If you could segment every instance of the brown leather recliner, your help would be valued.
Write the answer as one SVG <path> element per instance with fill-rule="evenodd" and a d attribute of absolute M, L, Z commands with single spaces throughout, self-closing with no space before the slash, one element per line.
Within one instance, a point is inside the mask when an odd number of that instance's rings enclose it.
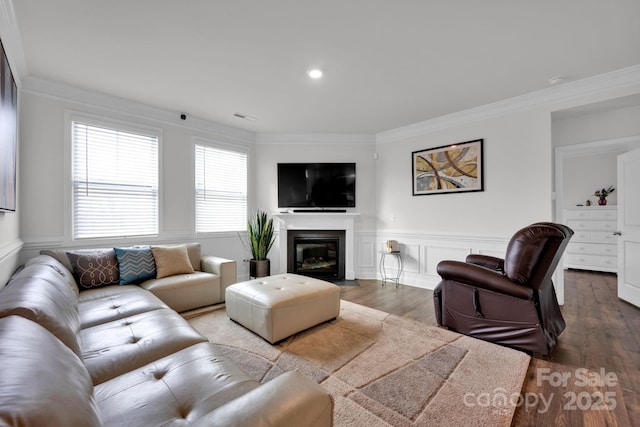
<path fill-rule="evenodd" d="M 573 233 L 570 228 L 561 224 L 543 222 L 530 225 L 516 232 L 508 244 L 505 259 L 476 254 L 468 255 L 466 262 L 452 261 L 443 261 L 438 264 L 437 270 L 442 279 L 433 292 L 437 324 L 467 335 L 541 355 L 549 355 L 556 344 L 557 338 L 566 326 L 559 308 L 551 277 Z"/>

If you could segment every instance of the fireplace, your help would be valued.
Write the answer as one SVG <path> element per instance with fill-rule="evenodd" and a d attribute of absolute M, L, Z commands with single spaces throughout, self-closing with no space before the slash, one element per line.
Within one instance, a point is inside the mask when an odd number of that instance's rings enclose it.
<path fill-rule="evenodd" d="M 287 272 L 325 279 L 345 279 L 345 230 L 288 230 L 287 235 L 288 246 L 287 267 Z"/>
<path fill-rule="evenodd" d="M 361 214 L 354 212 L 341 213 L 317 211 L 308 211 L 304 213 L 279 212 L 272 214 L 278 220 L 279 238 L 278 272 L 293 272 L 291 246 L 293 242 L 289 241 L 288 236 L 292 233 L 303 232 L 303 234 L 316 234 L 330 231 L 334 235 L 336 230 L 344 235 L 344 246 L 339 246 L 341 267 L 338 274 L 339 279 L 355 280 L 354 232 L 355 220 Z"/>

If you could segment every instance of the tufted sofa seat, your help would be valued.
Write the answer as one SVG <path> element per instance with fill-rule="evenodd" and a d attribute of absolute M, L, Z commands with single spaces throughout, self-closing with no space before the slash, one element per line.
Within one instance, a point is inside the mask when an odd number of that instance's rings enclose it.
<path fill-rule="evenodd" d="M 134 285 L 111 286 L 79 292 L 73 276 L 65 266 L 50 256 L 41 255 L 28 261 L 0 292 L 0 363 L 2 367 L 0 378 L 0 426 L 255 426 L 332 426 L 333 400 L 324 389 L 298 372 L 289 372 L 261 385 L 239 368 L 189 325 L 181 316 L 148 290 Z"/>

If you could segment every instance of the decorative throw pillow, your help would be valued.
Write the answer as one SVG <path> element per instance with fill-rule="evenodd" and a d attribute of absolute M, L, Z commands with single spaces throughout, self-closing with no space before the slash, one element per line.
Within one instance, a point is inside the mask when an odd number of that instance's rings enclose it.
<path fill-rule="evenodd" d="M 124 248 L 115 247 L 114 250 L 117 260 L 119 268 L 120 277 L 119 281 L 120 285 L 137 284 L 156 277 L 156 268 L 154 258 L 150 248 L 148 247 Z"/>
<path fill-rule="evenodd" d="M 161 278 L 179 274 L 194 273 L 194 270 L 190 261 L 187 250 L 186 245 L 176 245 L 174 246 L 151 246 L 151 251 L 152 251 L 156 266 L 156 277 Z"/>
<path fill-rule="evenodd" d="M 118 266 L 114 251 L 111 249 L 106 250 L 98 250 L 86 251 L 66 252 L 73 269 L 73 274 L 78 284 L 81 288 L 88 289 L 104 286 L 118 284 L 119 282 L 119 275 Z"/>

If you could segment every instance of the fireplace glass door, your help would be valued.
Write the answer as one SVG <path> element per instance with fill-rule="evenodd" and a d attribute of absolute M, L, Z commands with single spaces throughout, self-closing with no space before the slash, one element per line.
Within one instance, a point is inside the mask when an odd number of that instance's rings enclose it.
<path fill-rule="evenodd" d="M 338 277 L 339 269 L 339 239 L 303 239 L 294 239 L 295 251 L 295 259 L 294 272 L 298 274 L 320 277 Z"/>

